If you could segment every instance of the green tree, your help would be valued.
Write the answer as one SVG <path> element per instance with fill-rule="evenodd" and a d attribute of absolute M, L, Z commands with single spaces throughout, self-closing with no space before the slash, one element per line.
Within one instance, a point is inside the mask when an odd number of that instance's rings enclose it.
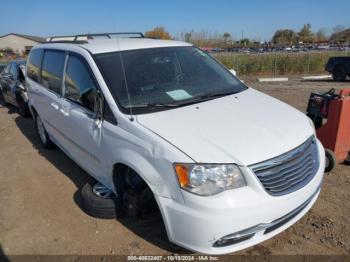
<path fill-rule="evenodd" d="M 231 38 L 231 34 L 227 32 L 226 31 L 223 35 L 224 41 L 226 42 L 229 41 L 227 40 Z"/>
<path fill-rule="evenodd" d="M 172 38 L 169 32 L 166 31 L 164 27 L 155 27 L 153 30 L 145 32 L 145 36 L 150 38 L 163 39 L 169 40 L 172 39 Z"/>
<path fill-rule="evenodd" d="M 191 42 L 192 34 L 188 32 L 187 31 L 184 35 L 184 38 L 186 42 Z"/>
<path fill-rule="evenodd" d="M 299 41 L 306 43 L 310 43 L 314 41 L 314 35 L 312 31 L 311 30 L 311 24 L 307 23 L 308 24 L 304 24 L 304 25 L 300 31 L 299 30 L 298 35 Z"/>
<path fill-rule="evenodd" d="M 315 35 L 315 41 L 320 42 L 324 42 L 328 41 L 327 32 L 325 28 L 320 28 L 322 29 L 319 29 Z"/>
<path fill-rule="evenodd" d="M 350 28 L 343 30 L 332 34 L 330 38 L 330 42 L 338 44 L 350 43 Z"/>
<path fill-rule="evenodd" d="M 272 39 L 273 43 L 280 45 L 289 45 L 294 44 L 297 40 L 297 35 L 293 30 L 289 29 L 281 29 L 276 31 Z"/>

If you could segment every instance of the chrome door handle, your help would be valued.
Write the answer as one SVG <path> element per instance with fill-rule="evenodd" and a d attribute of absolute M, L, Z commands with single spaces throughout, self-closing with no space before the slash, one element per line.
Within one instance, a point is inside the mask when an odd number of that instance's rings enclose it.
<path fill-rule="evenodd" d="M 54 109 L 58 110 L 59 109 L 59 105 L 55 103 L 51 103 L 51 105 Z"/>

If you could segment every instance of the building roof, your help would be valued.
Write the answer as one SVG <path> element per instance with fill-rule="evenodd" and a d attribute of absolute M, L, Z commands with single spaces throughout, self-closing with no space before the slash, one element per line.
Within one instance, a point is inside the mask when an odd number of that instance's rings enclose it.
<path fill-rule="evenodd" d="M 169 47 L 192 46 L 191 44 L 184 42 L 169 40 L 160 40 L 145 38 L 114 38 L 112 39 L 100 39 L 88 40 L 87 43 L 63 43 L 56 43 L 54 42 L 45 44 L 45 47 L 49 47 L 63 49 L 68 49 L 73 46 L 80 46 L 88 50 L 93 54 L 113 52 L 130 50 L 143 49 L 154 48 Z M 35 48 L 42 47 L 42 45 L 40 45 Z"/>
<path fill-rule="evenodd" d="M 11 33 L 1 36 L 0 37 L 1 38 L 11 35 L 13 35 L 24 38 L 40 43 L 42 43 L 46 41 L 46 39 L 42 37 L 28 35 L 15 33 Z"/>

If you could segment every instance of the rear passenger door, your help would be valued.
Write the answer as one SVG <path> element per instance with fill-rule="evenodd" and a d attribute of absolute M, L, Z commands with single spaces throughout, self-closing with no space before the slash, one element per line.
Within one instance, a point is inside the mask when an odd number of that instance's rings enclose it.
<path fill-rule="evenodd" d="M 87 171 L 92 175 L 101 177 L 103 173 L 100 154 L 102 135 L 102 131 L 101 122 L 95 118 L 94 105 L 98 90 L 98 86 L 88 64 L 83 57 L 77 54 L 70 53 L 66 65 L 64 81 L 64 95 L 61 101 L 62 114 L 65 116 L 63 127 L 67 142 L 67 149 L 70 153 L 72 158 L 76 161 Z"/>
<path fill-rule="evenodd" d="M 66 56 L 66 52 L 57 50 L 45 50 L 44 53 L 41 68 L 41 75 L 40 84 L 36 93 L 35 103 L 35 107 L 44 124 L 47 131 L 54 142 L 61 145 L 65 142 L 62 132 L 64 123 L 62 115 L 60 112 L 60 108 L 59 104 L 62 93 L 63 77 L 63 73 Z"/>

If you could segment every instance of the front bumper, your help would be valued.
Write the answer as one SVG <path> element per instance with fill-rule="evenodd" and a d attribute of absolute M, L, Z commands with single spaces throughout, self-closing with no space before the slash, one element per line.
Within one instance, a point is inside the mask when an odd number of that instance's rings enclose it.
<path fill-rule="evenodd" d="M 252 246 L 270 238 L 283 231 L 296 222 L 313 206 L 319 194 L 323 178 L 325 158 L 323 148 L 318 140 L 320 166 L 314 178 L 304 187 L 296 191 L 286 195 L 275 197 L 268 194 L 263 188 L 253 173 L 247 176 L 249 186 L 224 192 L 220 194 L 208 197 L 202 197 L 183 191 L 185 203 L 181 204 L 171 199 L 167 198 L 158 197 L 157 200 L 161 210 L 170 241 L 191 250 L 202 253 L 209 254 L 226 254 Z M 226 236 L 230 235 L 238 233 L 242 236 L 250 236 L 237 241 L 230 242 L 231 244 L 222 246 L 217 244 L 219 240 Z M 245 172 L 251 172 L 248 168 Z"/>

